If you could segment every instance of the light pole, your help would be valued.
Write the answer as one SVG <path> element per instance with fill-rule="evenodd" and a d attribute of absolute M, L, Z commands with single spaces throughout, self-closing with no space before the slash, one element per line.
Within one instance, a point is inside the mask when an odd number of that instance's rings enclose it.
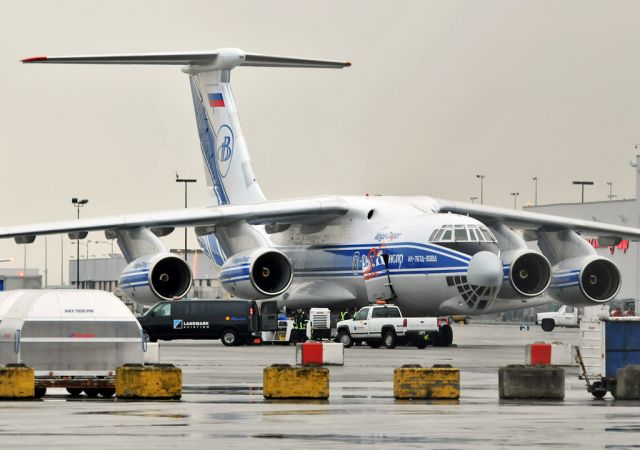
<path fill-rule="evenodd" d="M 617 197 L 617 195 L 612 194 L 612 182 L 607 182 L 607 184 L 609 187 L 609 196 L 608 194 L 609 201 L 612 201 L 613 198 Z"/>
<path fill-rule="evenodd" d="M 513 192 L 509 194 L 514 197 L 514 209 L 517 209 L 517 205 L 516 203 L 518 195 L 519 197 L 519 192 Z"/>
<path fill-rule="evenodd" d="M 80 289 L 79 281 L 80 267 L 80 239 L 78 234 L 78 238 L 76 240 L 77 247 L 76 264 L 76 289 Z M 88 199 L 79 199 L 74 197 L 72 199 L 72 203 L 77 210 L 77 219 L 80 220 L 80 208 L 85 206 L 88 202 Z"/>
<path fill-rule="evenodd" d="M 194 179 L 190 179 L 180 178 L 176 171 L 176 183 L 184 183 L 184 201 L 185 209 L 187 209 L 188 203 L 188 183 L 194 183 L 198 180 Z M 185 227 L 184 232 L 184 260 L 187 261 L 187 227 Z"/>
<path fill-rule="evenodd" d="M 24 253 L 23 264 L 24 264 L 23 271 L 23 288 L 26 288 L 27 267 L 27 243 L 23 244 L 24 249 Z"/>
<path fill-rule="evenodd" d="M 45 246 L 45 267 L 44 271 L 45 277 L 45 289 L 48 285 L 48 244 L 47 237 L 45 234 L 44 238 Z"/>
<path fill-rule="evenodd" d="M 476 196 L 471 196 L 470 199 L 472 202 L 473 203 L 475 203 L 475 199 L 476 200 L 479 198 Z"/>
<path fill-rule="evenodd" d="M 485 176 L 486 175 L 481 174 L 477 174 L 476 177 L 480 179 L 480 203 L 482 204 L 484 203 L 483 190 L 483 183 Z"/>
<path fill-rule="evenodd" d="M 537 206 L 538 204 L 538 177 L 536 176 L 531 179 L 534 181 L 534 205 Z"/>
<path fill-rule="evenodd" d="M 592 181 L 573 181 L 572 184 L 577 185 L 581 185 L 581 203 L 584 203 L 584 186 L 586 185 L 590 185 L 588 186 L 594 185 L 594 182 Z"/>
<path fill-rule="evenodd" d="M 60 275 L 61 273 L 61 278 L 60 285 L 63 286 L 64 284 L 64 240 L 63 235 L 60 235 L 61 245 L 61 270 Z"/>

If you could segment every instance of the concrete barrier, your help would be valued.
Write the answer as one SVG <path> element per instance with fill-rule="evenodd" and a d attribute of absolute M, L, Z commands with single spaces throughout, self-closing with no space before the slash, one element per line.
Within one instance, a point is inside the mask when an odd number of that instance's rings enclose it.
<path fill-rule="evenodd" d="M 501 399 L 547 399 L 560 400 L 564 399 L 565 391 L 565 380 L 564 369 L 558 367 L 546 366 L 534 366 L 510 365 L 508 366 L 499 368 L 499 395 Z"/>
<path fill-rule="evenodd" d="M 266 399 L 325 399 L 329 398 L 329 371 L 326 367 L 308 366 L 293 367 L 287 364 L 276 364 L 264 369 L 263 374 L 263 394 Z"/>
<path fill-rule="evenodd" d="M 394 370 L 394 397 L 397 399 L 458 399 L 460 396 L 460 374 L 459 370 L 448 365 L 436 366 L 429 368 L 424 368 L 419 365 L 405 365 Z"/>
<path fill-rule="evenodd" d="M 35 394 L 35 382 L 34 369 L 21 364 L 10 364 L 4 367 L 0 367 L 0 399 L 5 399 L 9 400 L 18 399 L 33 398 Z"/>
<path fill-rule="evenodd" d="M 617 370 L 616 394 L 615 397 L 622 400 L 640 400 L 640 365 L 629 365 Z"/>
<path fill-rule="evenodd" d="M 171 364 L 141 365 L 137 364 L 127 364 L 116 369 L 116 395 L 118 398 L 135 399 L 180 399 L 182 391 L 182 371 Z"/>
<path fill-rule="evenodd" d="M 575 358 L 573 352 L 572 345 L 567 343 L 559 342 L 550 343 L 552 347 L 551 356 L 551 365 L 569 366 L 576 365 Z"/>
<path fill-rule="evenodd" d="M 309 364 L 328 365 L 344 365 L 344 345 L 340 343 L 324 342 L 316 342 L 310 341 L 296 345 L 296 364 L 299 365 Z"/>
<path fill-rule="evenodd" d="M 525 349 L 525 365 L 557 365 L 568 366 L 575 365 L 574 358 L 572 352 L 572 345 L 561 342 L 555 342 L 551 343 L 539 342 L 532 344 L 528 344 Z"/>
<path fill-rule="evenodd" d="M 551 360 L 552 348 L 551 344 L 545 343 L 535 343 L 526 345 L 525 352 L 525 365 L 551 365 Z"/>

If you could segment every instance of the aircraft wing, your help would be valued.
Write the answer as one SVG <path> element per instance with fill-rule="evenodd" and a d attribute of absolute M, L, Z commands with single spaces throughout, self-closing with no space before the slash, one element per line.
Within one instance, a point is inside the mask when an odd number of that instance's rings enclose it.
<path fill-rule="evenodd" d="M 494 222 L 501 222 L 513 228 L 528 230 L 553 231 L 568 229 L 578 232 L 600 237 L 608 237 L 640 241 L 640 228 L 635 228 L 573 218 L 523 211 L 473 204 L 443 200 L 437 200 L 438 206 L 438 212 L 443 213 L 449 212 L 473 217 L 488 225 Z"/>
<path fill-rule="evenodd" d="M 0 238 L 15 238 L 19 243 L 30 242 L 38 235 L 66 233 L 79 233 L 104 230 L 119 230 L 146 227 L 150 228 L 208 226 L 223 225 L 244 220 L 252 225 L 271 224 L 310 224 L 325 223 L 347 213 L 349 209 L 342 199 L 331 197 L 318 197 L 316 198 L 276 201 L 252 204 L 232 205 L 131 214 L 111 217 L 95 218 L 6 227 L 0 227 Z"/>

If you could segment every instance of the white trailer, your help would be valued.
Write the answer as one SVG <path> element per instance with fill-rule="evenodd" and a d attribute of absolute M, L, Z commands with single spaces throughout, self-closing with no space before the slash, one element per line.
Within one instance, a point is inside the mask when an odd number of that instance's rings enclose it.
<path fill-rule="evenodd" d="M 107 292 L 94 290 L 14 290 L 0 293 L 0 364 L 22 363 L 34 369 L 36 377 L 36 395 L 43 396 L 47 387 L 64 387 L 73 395 L 79 395 L 84 391 L 89 396 L 111 396 L 115 391 L 115 372 L 117 367 L 127 363 L 142 364 L 146 347 L 141 328 L 135 317 L 119 298 Z"/>

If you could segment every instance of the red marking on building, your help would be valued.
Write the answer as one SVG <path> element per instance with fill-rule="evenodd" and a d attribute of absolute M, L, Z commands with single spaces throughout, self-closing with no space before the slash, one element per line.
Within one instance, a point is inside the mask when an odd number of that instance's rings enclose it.
<path fill-rule="evenodd" d="M 618 245 L 612 246 L 600 245 L 597 238 L 590 238 L 586 239 L 592 246 L 592 247 L 596 249 L 603 248 L 608 248 L 612 256 L 615 252 L 615 248 L 621 250 L 625 255 L 629 247 L 629 241 L 625 239 L 621 241 Z"/>

